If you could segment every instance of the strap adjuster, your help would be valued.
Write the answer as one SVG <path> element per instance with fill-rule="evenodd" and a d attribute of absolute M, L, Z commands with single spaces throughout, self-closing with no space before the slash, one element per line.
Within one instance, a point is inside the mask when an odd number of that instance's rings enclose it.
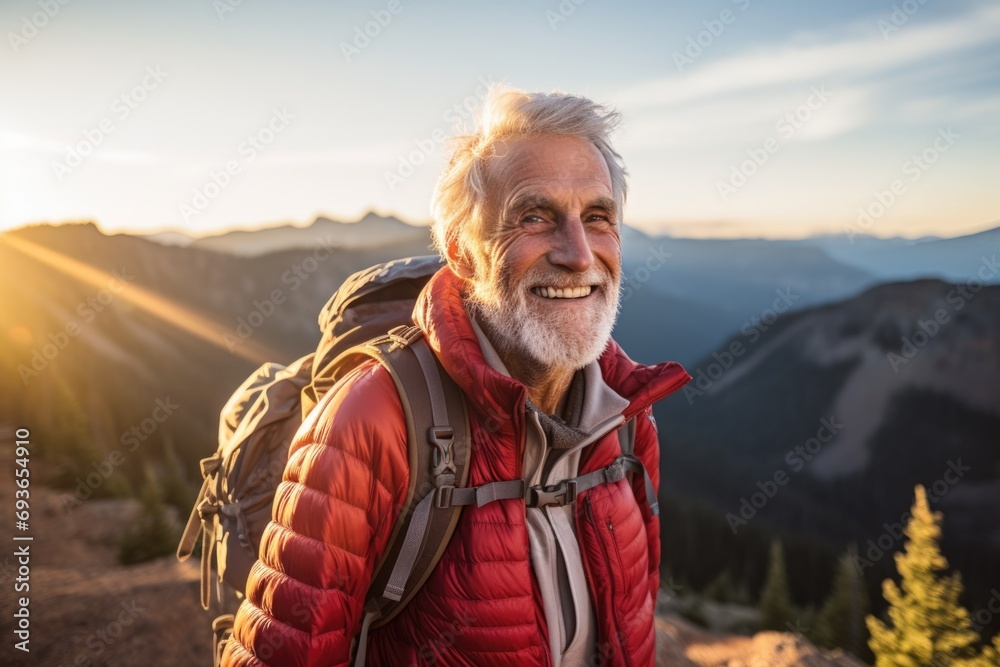
<path fill-rule="evenodd" d="M 624 461 L 620 458 L 604 468 L 604 474 L 606 482 L 611 483 L 617 482 L 624 478 L 626 473 Z"/>
<path fill-rule="evenodd" d="M 575 479 L 561 481 L 557 485 L 529 487 L 526 499 L 526 505 L 533 507 L 543 507 L 552 505 L 563 506 L 575 502 L 577 495 L 577 483 Z"/>
<path fill-rule="evenodd" d="M 450 426 L 431 426 L 428 430 L 428 437 L 431 443 L 440 447 L 450 447 L 454 440 L 454 428 Z"/>
<path fill-rule="evenodd" d="M 446 509 L 452 506 L 452 497 L 455 487 L 451 485 L 436 487 L 435 492 L 434 504 L 437 509 Z"/>

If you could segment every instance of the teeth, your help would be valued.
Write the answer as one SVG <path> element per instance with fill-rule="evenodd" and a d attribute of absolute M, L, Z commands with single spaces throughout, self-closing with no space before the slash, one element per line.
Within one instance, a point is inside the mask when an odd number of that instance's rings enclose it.
<path fill-rule="evenodd" d="M 580 298 L 588 296 L 592 291 L 592 286 L 572 287 L 564 288 L 548 287 L 542 287 L 531 288 L 534 293 L 545 298 Z"/>

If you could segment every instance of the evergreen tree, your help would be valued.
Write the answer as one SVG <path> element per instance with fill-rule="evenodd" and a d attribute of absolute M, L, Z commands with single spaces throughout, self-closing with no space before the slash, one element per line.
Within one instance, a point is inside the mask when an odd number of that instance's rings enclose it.
<path fill-rule="evenodd" d="M 142 493 L 140 513 L 135 523 L 122 538 L 119 547 L 119 562 L 123 565 L 128 565 L 142 563 L 174 552 L 176 548 L 177 536 L 167 516 L 162 491 L 154 474 L 147 468 L 147 481 Z"/>
<path fill-rule="evenodd" d="M 999 632 L 993 636 L 992 646 L 985 648 L 983 654 L 983 661 L 987 662 L 991 665 L 1000 665 L 1000 632 Z"/>
<path fill-rule="evenodd" d="M 718 574 L 706 588 L 704 594 L 707 599 L 717 602 L 724 603 L 729 603 L 733 601 L 735 593 L 731 575 L 728 568 Z"/>
<path fill-rule="evenodd" d="M 162 439 L 164 458 L 162 480 L 162 495 L 165 505 L 176 507 L 181 517 L 190 512 L 195 500 L 195 496 L 186 481 L 181 463 L 174 446 L 171 436 L 167 436 Z"/>
<path fill-rule="evenodd" d="M 765 630 L 788 631 L 790 623 L 795 628 L 796 615 L 791 602 L 788 582 L 782 547 L 778 540 L 772 543 L 768 574 L 763 587 L 760 600 L 761 622 L 761 628 Z"/>
<path fill-rule="evenodd" d="M 990 661 L 990 646 L 982 653 L 976 651 L 980 636 L 972 629 L 968 612 L 958 602 L 962 589 L 960 574 L 944 575 L 949 565 L 938 549 L 941 515 L 930 511 L 924 488 L 918 485 L 915 490 L 916 498 L 905 532 L 907 539 L 904 551 L 895 555 L 897 570 L 901 578 L 900 586 L 890 579 L 883 581 L 883 595 L 889 604 L 887 624 L 872 616 L 867 616 L 867 625 L 871 635 L 869 644 L 876 658 L 876 667 L 920 667 L 928 665 L 975 667 L 997 664 Z"/>
<path fill-rule="evenodd" d="M 830 649 L 841 648 L 859 657 L 866 657 L 866 648 L 867 632 L 865 624 L 865 618 L 868 611 L 868 600 L 863 581 L 855 564 L 856 550 L 853 544 L 849 551 L 841 557 L 833 582 L 831 591 L 819 612 L 814 635 L 816 643 L 821 647 Z"/>

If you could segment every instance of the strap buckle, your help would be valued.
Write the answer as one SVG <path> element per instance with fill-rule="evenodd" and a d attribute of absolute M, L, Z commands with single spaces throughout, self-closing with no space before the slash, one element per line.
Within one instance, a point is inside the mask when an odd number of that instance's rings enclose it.
<path fill-rule="evenodd" d="M 195 508 L 200 518 L 204 521 L 209 517 L 217 514 L 227 506 L 216 502 L 209 498 L 204 498 Z"/>
<path fill-rule="evenodd" d="M 432 454 L 433 475 L 437 475 L 446 472 L 454 472 L 455 468 L 454 455 L 454 428 L 450 426 L 431 426 L 428 430 L 428 438 L 435 448 Z"/>
<path fill-rule="evenodd" d="M 569 479 L 554 485 L 529 487 L 526 499 L 526 505 L 533 507 L 543 507 L 551 505 L 564 506 L 576 501 L 577 493 L 577 480 Z"/>
<path fill-rule="evenodd" d="M 386 340 L 390 341 L 389 351 L 409 346 L 413 344 L 423 333 L 419 327 L 404 324 L 393 328 L 386 335 Z"/>

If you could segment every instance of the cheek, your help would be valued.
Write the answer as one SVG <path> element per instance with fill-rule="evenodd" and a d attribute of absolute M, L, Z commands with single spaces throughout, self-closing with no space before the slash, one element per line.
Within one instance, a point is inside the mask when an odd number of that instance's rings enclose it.
<path fill-rule="evenodd" d="M 613 277 L 619 276 L 621 272 L 621 250 L 620 241 L 617 236 L 612 236 L 596 239 L 591 245 L 591 249 L 594 254 L 604 265 Z"/>
<path fill-rule="evenodd" d="M 514 283 L 522 280 L 531 272 L 532 268 L 538 265 L 545 258 L 544 245 L 530 235 L 522 235 L 518 238 L 513 240 L 501 248 L 501 252 L 495 258 L 499 265 L 504 266 L 506 274 Z"/>

